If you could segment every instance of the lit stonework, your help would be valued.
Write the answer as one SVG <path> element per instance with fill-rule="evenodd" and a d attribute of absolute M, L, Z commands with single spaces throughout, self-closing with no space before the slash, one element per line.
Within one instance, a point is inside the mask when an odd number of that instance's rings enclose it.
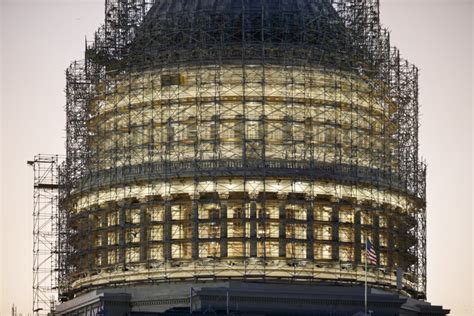
<path fill-rule="evenodd" d="M 378 255 L 377 264 L 369 268 L 368 283 L 383 288 L 397 289 L 397 270 L 403 272 L 401 290 L 411 296 L 425 296 L 424 236 L 425 206 L 425 166 L 418 161 L 417 142 L 417 69 L 401 60 L 380 28 L 377 41 L 371 49 L 346 42 L 369 40 L 362 35 L 353 37 L 359 30 L 339 17 L 347 10 L 325 1 L 289 0 L 283 2 L 291 14 L 286 16 L 272 1 L 262 1 L 262 8 L 231 7 L 232 1 L 223 1 L 222 8 L 207 7 L 189 22 L 202 33 L 194 51 L 172 35 L 173 22 L 179 17 L 184 29 L 189 12 L 165 1 L 153 6 L 127 48 L 128 54 L 103 61 L 100 39 L 88 51 L 89 65 L 73 64 L 68 73 L 68 172 L 62 206 L 67 212 L 69 254 L 65 260 L 73 267 L 64 278 L 66 295 L 112 284 L 124 283 L 223 280 L 282 280 L 304 282 L 332 281 L 341 284 L 358 284 L 364 282 L 365 239 L 370 238 Z M 281 41 L 291 39 L 287 47 L 274 38 L 265 40 L 273 21 L 287 21 L 290 29 L 279 35 Z M 262 35 L 242 42 L 242 35 L 231 33 L 243 29 L 236 22 L 247 19 L 244 28 Z M 226 20 L 222 27 L 205 23 L 221 21 L 206 14 L 211 11 Z M 332 35 L 319 46 L 322 29 Z M 95 80 L 78 76 L 84 68 Z M 205 32 L 222 46 L 202 37 Z"/>
<path fill-rule="evenodd" d="M 134 74 L 125 78 L 114 77 L 100 84 L 99 94 L 90 105 L 90 174 L 74 194 L 71 220 L 78 229 L 78 241 L 74 245 L 78 251 L 76 276 L 72 286 L 79 287 L 125 279 L 194 279 L 202 274 L 197 262 L 206 270 L 202 278 L 256 277 L 297 279 L 332 278 L 336 270 L 341 283 L 363 278 L 361 263 L 365 257 L 361 255 L 366 237 L 373 240 L 379 254 L 379 270 L 372 270 L 371 281 L 396 287 L 396 267 L 407 267 L 416 260 L 408 251 L 417 238 L 413 235 L 411 241 L 396 232 L 413 230 L 416 224 L 415 215 L 422 202 L 414 196 L 399 193 L 400 179 L 386 171 L 397 169 L 396 123 L 393 118 L 398 106 L 383 94 L 383 86 L 374 89 L 369 80 L 355 75 L 310 69 L 249 65 L 244 85 L 242 67 L 212 65 L 199 68 L 168 69 L 160 73 Z M 407 274 L 404 282 L 409 289 L 413 276 Z M 126 265 L 128 271 L 117 271 L 116 267 Z M 356 178 L 350 173 L 353 167 L 359 171 Z M 168 264 L 170 260 L 180 260 L 175 264 Z"/>

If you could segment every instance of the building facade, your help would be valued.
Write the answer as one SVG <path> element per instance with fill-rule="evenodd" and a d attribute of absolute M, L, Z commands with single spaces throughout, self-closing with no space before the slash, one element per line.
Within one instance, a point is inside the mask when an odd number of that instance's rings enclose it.
<path fill-rule="evenodd" d="M 418 158 L 418 103 L 417 68 L 401 59 L 398 50 L 390 45 L 388 33 L 380 27 L 377 1 L 281 0 L 190 0 L 139 1 L 115 0 L 106 2 L 106 20 L 86 49 L 85 60 L 73 63 L 67 72 L 67 157 L 61 180 L 60 292 L 63 302 L 57 312 L 66 315 L 87 314 L 150 313 L 180 312 L 202 313 L 213 310 L 221 313 L 306 314 L 355 314 L 363 301 L 362 286 L 366 279 L 372 289 L 369 297 L 376 315 L 396 315 L 411 299 L 426 298 L 426 227 L 425 166 Z M 378 260 L 364 272 L 366 239 L 373 243 Z"/>

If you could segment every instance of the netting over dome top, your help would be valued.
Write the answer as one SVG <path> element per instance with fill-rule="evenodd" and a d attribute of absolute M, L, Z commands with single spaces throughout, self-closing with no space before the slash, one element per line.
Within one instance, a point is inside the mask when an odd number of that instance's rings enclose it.
<path fill-rule="evenodd" d="M 191 1 L 179 0 L 177 1 L 159 1 L 150 9 L 129 48 L 129 55 L 125 58 L 129 66 L 141 68 L 180 63 L 212 63 L 218 60 L 237 63 L 250 63 L 264 59 L 268 64 L 283 60 L 290 64 L 313 65 L 332 68 L 336 65 L 347 70 L 359 68 L 363 60 L 367 59 L 354 38 L 355 34 L 346 27 L 342 19 L 328 0 L 276 0 L 241 1 L 223 0 Z"/>

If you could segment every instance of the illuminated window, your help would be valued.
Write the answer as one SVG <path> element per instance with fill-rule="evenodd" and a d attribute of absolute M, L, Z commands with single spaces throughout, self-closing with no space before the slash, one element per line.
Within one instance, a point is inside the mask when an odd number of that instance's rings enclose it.
<path fill-rule="evenodd" d="M 126 213 L 126 221 L 127 223 L 138 224 L 140 223 L 140 209 L 127 209 L 125 213 Z"/>
<path fill-rule="evenodd" d="M 318 240 L 332 240 L 332 226 L 326 225 L 315 225 L 314 232 L 314 238 Z"/>
<path fill-rule="evenodd" d="M 367 211 L 362 211 L 361 214 L 361 224 L 364 225 L 371 225 L 372 223 L 372 213 Z"/>
<path fill-rule="evenodd" d="M 163 226 L 161 225 L 156 225 L 149 227 L 147 231 L 148 236 L 147 236 L 149 241 L 158 241 L 163 240 Z"/>
<path fill-rule="evenodd" d="M 257 256 L 260 257 L 278 257 L 279 255 L 279 243 L 274 241 L 268 241 L 262 242 L 264 241 L 259 241 L 257 244 Z"/>
<path fill-rule="evenodd" d="M 108 245 L 116 245 L 117 243 L 117 233 L 115 232 L 108 232 L 107 236 L 108 240 Z"/>
<path fill-rule="evenodd" d="M 339 222 L 344 223 L 353 223 L 354 221 L 354 211 L 351 209 L 345 209 L 347 210 L 341 209 L 339 212 Z"/>
<path fill-rule="evenodd" d="M 172 220 L 186 220 L 191 219 L 191 213 L 192 213 L 190 205 L 172 205 L 171 210 Z"/>
<path fill-rule="evenodd" d="M 161 245 L 153 245 L 148 248 L 148 252 L 147 256 L 149 260 L 161 260 L 164 258 L 163 255 L 163 246 Z"/>
<path fill-rule="evenodd" d="M 110 250 L 107 252 L 107 256 L 108 264 L 116 264 L 118 260 L 117 259 L 117 250 L 113 249 L 115 250 Z"/>
<path fill-rule="evenodd" d="M 191 243 L 173 243 L 172 246 L 172 254 L 171 254 L 173 259 L 190 259 L 192 256 L 192 250 Z"/>
<path fill-rule="evenodd" d="M 354 259 L 354 252 L 353 247 L 347 246 L 340 246 L 339 249 L 339 257 L 340 261 L 346 261 L 346 262 L 355 260 Z"/>
<path fill-rule="evenodd" d="M 126 242 L 129 243 L 135 243 L 140 242 L 140 229 L 138 228 L 134 228 L 132 229 L 127 229 L 126 232 Z"/>
<path fill-rule="evenodd" d="M 279 210 L 278 206 L 274 205 L 268 205 L 266 208 L 266 213 L 270 219 L 279 219 Z"/>
<path fill-rule="evenodd" d="M 99 232 L 99 234 L 96 234 L 94 237 L 94 244 L 96 247 L 100 247 L 102 244 L 102 236 Z"/>
<path fill-rule="evenodd" d="M 198 214 L 199 219 L 207 219 L 216 220 L 220 218 L 220 209 L 218 205 L 212 204 L 206 204 L 208 205 L 203 205 L 199 207 Z"/>
<path fill-rule="evenodd" d="M 100 254 L 101 253 L 95 253 L 95 265 L 97 266 L 101 266 L 102 264 L 102 258 Z"/>
<path fill-rule="evenodd" d="M 228 237 L 250 237 L 250 223 L 244 223 L 240 221 L 234 222 L 236 221 L 232 222 L 228 222 Z"/>
<path fill-rule="evenodd" d="M 289 258 L 297 258 L 301 259 L 306 258 L 306 244 L 304 243 L 291 242 L 287 242 L 286 247 L 286 257 Z"/>
<path fill-rule="evenodd" d="M 232 242 L 228 242 L 228 256 L 231 257 L 242 257 L 245 255 L 245 251 L 244 242 L 238 242 L 230 241 Z"/>
<path fill-rule="evenodd" d="M 191 224 L 173 224 L 172 227 L 172 239 L 187 239 L 192 237 L 192 228 Z"/>
<path fill-rule="evenodd" d="M 164 208 L 161 206 L 155 206 L 147 208 L 147 216 L 150 222 L 159 222 L 163 221 L 164 217 Z"/>
<path fill-rule="evenodd" d="M 386 253 L 382 252 L 380 252 L 379 255 L 379 259 L 380 265 L 385 266 L 387 266 L 387 258 Z"/>
<path fill-rule="evenodd" d="M 379 235 L 379 245 L 382 247 L 387 247 L 387 242 L 388 244 L 387 238 L 387 234 L 385 232 L 381 232 Z"/>
<path fill-rule="evenodd" d="M 354 229 L 351 227 L 339 227 L 339 240 L 342 242 L 354 242 Z"/>
<path fill-rule="evenodd" d="M 262 208 L 257 206 L 257 218 L 260 219 L 268 219 L 269 217 L 269 212 L 266 208 Z"/>
<path fill-rule="evenodd" d="M 300 220 L 306 220 L 307 216 L 306 213 L 307 213 L 305 208 L 303 206 L 299 205 L 290 205 L 286 207 L 286 217 L 287 219 Z"/>
<path fill-rule="evenodd" d="M 199 238 L 205 238 L 203 239 L 210 238 L 219 238 L 220 236 L 220 225 L 219 225 L 215 223 L 205 223 L 203 224 L 199 224 Z"/>
<path fill-rule="evenodd" d="M 217 242 L 200 242 L 199 245 L 199 257 L 202 258 L 215 257 L 219 257 L 220 255 L 220 244 Z"/>
<path fill-rule="evenodd" d="M 259 139 L 260 137 L 260 124 L 257 122 L 247 122 L 246 125 L 246 135 L 247 139 Z"/>
<path fill-rule="evenodd" d="M 262 223 L 257 223 L 257 237 L 260 238 L 265 238 L 263 237 L 270 238 L 278 238 L 279 236 L 279 223 L 266 222 Z"/>
<path fill-rule="evenodd" d="M 138 247 L 131 247 L 125 249 L 125 261 L 126 263 L 139 262 L 140 260 L 140 248 Z"/>
<path fill-rule="evenodd" d="M 107 214 L 107 222 L 108 226 L 113 226 L 118 225 L 118 211 L 112 211 Z"/>
<path fill-rule="evenodd" d="M 319 244 L 319 243 L 314 245 L 314 255 L 315 259 L 332 259 L 332 249 L 331 245 L 323 244 Z"/>
<path fill-rule="evenodd" d="M 306 239 L 306 236 L 307 228 L 305 224 L 287 224 L 286 227 L 286 238 L 293 239 Z"/>
<path fill-rule="evenodd" d="M 314 214 L 314 219 L 318 221 L 331 221 L 332 213 L 332 208 L 328 206 L 321 206 L 319 205 L 315 207 Z"/>

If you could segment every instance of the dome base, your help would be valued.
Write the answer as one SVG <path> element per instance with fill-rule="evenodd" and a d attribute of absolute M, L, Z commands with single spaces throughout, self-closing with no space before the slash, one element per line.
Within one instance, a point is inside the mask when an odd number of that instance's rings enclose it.
<path fill-rule="evenodd" d="M 116 288 L 108 288 L 92 291 L 58 306 L 55 315 L 68 315 L 81 313 L 86 311 L 92 315 L 198 315 L 211 313 L 215 315 L 350 315 L 364 315 L 364 286 L 341 286 L 317 284 L 313 285 L 303 285 L 291 283 L 275 282 L 227 281 L 212 282 L 200 282 L 155 284 Z M 375 315 L 445 315 L 450 312 L 439 306 L 433 306 L 429 303 L 416 300 L 391 292 L 369 288 L 368 297 L 368 307 L 370 312 Z"/>

